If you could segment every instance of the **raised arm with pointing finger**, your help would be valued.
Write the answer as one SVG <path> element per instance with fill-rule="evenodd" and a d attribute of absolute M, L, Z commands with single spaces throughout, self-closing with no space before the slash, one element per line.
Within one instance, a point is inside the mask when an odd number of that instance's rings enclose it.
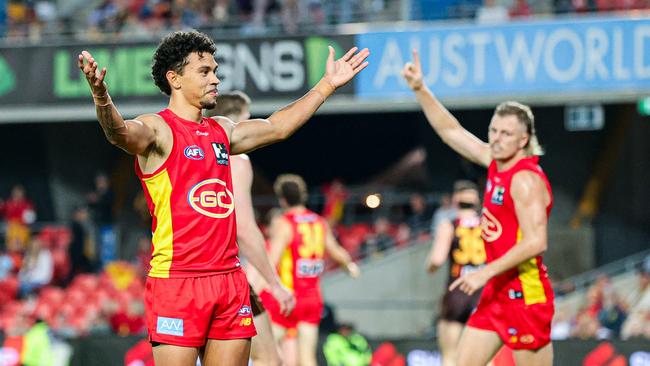
<path fill-rule="evenodd" d="M 431 91 L 424 83 L 421 64 L 417 50 L 413 50 L 413 62 L 406 63 L 403 69 L 402 74 L 410 88 L 414 91 L 415 95 L 423 110 L 429 123 L 444 142 L 461 155 L 473 162 L 482 166 L 487 167 L 491 160 L 488 144 L 482 141 L 462 127 L 455 117 L 444 107 Z"/>

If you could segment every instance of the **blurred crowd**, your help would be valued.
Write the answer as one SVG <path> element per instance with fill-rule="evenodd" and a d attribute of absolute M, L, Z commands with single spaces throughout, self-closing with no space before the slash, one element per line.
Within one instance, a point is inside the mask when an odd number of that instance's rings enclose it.
<path fill-rule="evenodd" d="M 638 269 L 632 281 L 616 284 L 613 279 L 605 275 L 601 274 L 586 291 L 575 312 L 565 309 L 558 309 L 553 325 L 552 338 L 557 339 L 577 338 L 582 339 L 622 339 L 641 338 L 650 339 L 650 256 Z"/>
<path fill-rule="evenodd" d="M 0 34 L 8 41 L 30 39 L 37 42 L 44 37 L 65 36 L 89 41 L 128 40 L 145 39 L 158 36 L 172 29 L 232 30 L 247 34 L 293 34 L 319 31 L 333 25 L 362 22 L 462 18 L 474 18 L 481 23 L 501 22 L 516 18 L 557 13 L 581 13 L 640 10 L 650 8 L 650 0 L 448 0 L 444 1 L 416 0 L 410 2 L 411 10 L 404 13 L 400 0 L 367 0 L 363 1 L 341 0 L 236 0 L 104 0 L 87 2 L 79 0 L 56 2 L 52 0 L 0 0 Z M 436 7 L 435 16 L 428 16 L 431 7 Z"/>

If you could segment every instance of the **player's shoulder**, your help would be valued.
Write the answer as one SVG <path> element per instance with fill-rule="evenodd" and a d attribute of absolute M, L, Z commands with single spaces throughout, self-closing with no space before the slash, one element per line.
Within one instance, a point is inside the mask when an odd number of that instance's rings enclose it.
<path fill-rule="evenodd" d="M 540 192 L 546 190 L 545 182 L 541 175 L 537 172 L 533 171 L 529 169 L 524 169 L 514 173 L 511 183 L 511 190 L 512 194 L 517 195 L 526 196 L 534 193 L 538 191 Z"/>
<path fill-rule="evenodd" d="M 229 118 L 225 116 L 213 116 L 211 117 L 207 117 L 210 121 L 215 122 L 218 124 L 227 131 L 231 132 L 234 127 L 236 123 Z"/>

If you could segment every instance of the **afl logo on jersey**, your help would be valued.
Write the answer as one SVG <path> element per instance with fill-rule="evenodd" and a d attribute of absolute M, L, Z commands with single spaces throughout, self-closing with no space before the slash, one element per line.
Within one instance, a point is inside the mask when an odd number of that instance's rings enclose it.
<path fill-rule="evenodd" d="M 205 155 L 203 151 L 199 146 L 195 145 L 190 145 L 192 146 L 187 146 L 184 150 L 184 155 L 188 158 L 192 160 L 200 160 L 204 159 Z"/>
<path fill-rule="evenodd" d="M 502 225 L 494 215 L 489 212 L 485 207 L 482 213 L 481 221 L 481 225 L 482 231 L 481 236 L 485 242 L 492 242 L 498 239 L 501 235 L 503 231 Z"/>
<path fill-rule="evenodd" d="M 188 203 L 194 210 L 206 216 L 219 219 L 228 217 L 234 210 L 234 201 L 232 192 L 227 188 L 226 183 L 219 179 L 214 178 L 205 180 L 193 186 L 188 193 Z"/>

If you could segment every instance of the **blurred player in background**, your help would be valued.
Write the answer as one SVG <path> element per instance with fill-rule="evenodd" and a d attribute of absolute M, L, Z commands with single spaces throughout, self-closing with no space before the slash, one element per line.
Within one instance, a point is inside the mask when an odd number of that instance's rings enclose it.
<path fill-rule="evenodd" d="M 256 333 L 252 320 L 248 283 L 240 265 L 236 240 L 236 227 L 229 155 L 243 153 L 286 139 L 306 122 L 334 91 L 348 82 L 367 65 L 368 50 L 351 49 L 340 59 L 334 61 L 334 49 L 330 47 L 324 76 L 305 96 L 272 114 L 269 118 L 243 121 L 237 124 L 225 117 L 205 118 L 201 110 L 215 108 L 220 80 L 216 76 L 215 43 L 204 34 L 194 31 L 172 32 L 162 39 L 153 56 L 152 77 L 162 92 L 170 96 L 168 108 L 157 113 L 143 114 L 131 120 L 124 120 L 111 99 L 105 79 L 107 73 L 87 50 L 78 55 L 78 65 L 88 81 L 96 108 L 97 117 L 108 141 L 136 157 L 135 168 L 144 190 L 153 220 L 152 257 L 145 292 L 147 324 L 157 366 L 194 366 L 199 356 L 204 366 L 243 366 L 248 364 L 251 339 Z M 252 256 L 248 258 L 254 266 L 263 268 L 265 258 Z"/>
<path fill-rule="evenodd" d="M 413 50 L 413 60 L 403 67 L 403 76 L 415 94 L 431 126 L 444 142 L 470 161 L 488 168 L 488 177 L 485 191 L 481 222 L 487 258 L 486 266 L 477 271 L 463 275 L 451 284 L 450 291 L 458 288 L 470 296 L 485 286 L 476 311 L 471 315 L 458 347 L 458 366 L 485 365 L 503 344 L 512 349 L 518 365 L 535 366 L 552 365 L 553 349 L 550 340 L 551 321 L 554 313 L 554 294 L 541 258 L 547 247 L 547 223 L 553 200 L 550 185 L 538 162 L 542 151 L 537 139 L 533 115 L 529 107 L 516 102 L 505 102 L 497 106 L 488 129 L 488 143 L 483 142 L 464 128 L 437 99 L 424 83 L 421 65 L 417 51 Z"/>
<path fill-rule="evenodd" d="M 278 176 L 273 188 L 285 213 L 273 220 L 270 231 L 270 257 L 277 266 L 282 283 L 293 291 L 296 297 L 296 307 L 288 317 L 279 313 L 277 303 L 266 290 L 261 293 L 262 299 L 270 314 L 276 339 L 281 342 L 289 328 L 297 328 L 298 364 L 302 366 L 317 366 L 316 353 L 318 337 L 318 328 L 323 307 L 319 278 L 324 270 L 324 256 L 325 252 L 345 269 L 354 279 L 360 275 L 360 270 L 352 260 L 348 252 L 339 245 L 325 219 L 305 207 L 307 196 L 306 184 L 300 176 L 289 174 Z"/>
<path fill-rule="evenodd" d="M 442 219 L 435 229 L 435 235 L 430 256 L 427 263 L 428 272 L 434 273 L 449 260 L 449 266 L 447 287 L 462 275 L 477 271 L 485 264 L 486 256 L 483 241 L 481 237 L 480 216 L 480 198 L 477 184 L 464 180 L 455 182 L 452 201 L 456 208 L 454 217 Z M 464 326 L 478 302 L 481 292 L 477 291 L 470 296 L 457 288 L 452 291 L 447 291 L 442 300 L 442 305 L 437 325 L 438 343 L 442 356 L 442 366 L 452 366 L 456 365 L 458 343 Z"/>
<path fill-rule="evenodd" d="M 295 305 L 295 298 L 280 282 L 276 272 L 268 257 L 265 245 L 265 239 L 256 222 L 252 201 L 251 192 L 253 177 L 253 171 L 249 157 L 245 154 L 231 156 L 231 165 L 235 206 L 237 210 L 237 240 L 245 260 L 251 256 L 263 256 L 265 260 L 259 259 L 265 265 L 257 271 L 269 285 L 274 297 L 281 305 L 284 314 L 288 315 Z M 257 335 L 252 338 L 251 349 L 251 357 L 254 366 L 278 366 L 283 364 L 272 331 L 270 322 L 264 308 L 253 289 L 251 287 L 250 296 L 252 309 Z M 236 123 L 250 118 L 250 98 L 242 92 L 236 91 L 220 95 L 216 108 L 206 111 L 207 117 L 218 116 L 224 116 Z M 246 268 L 247 274 L 252 270 Z"/>

